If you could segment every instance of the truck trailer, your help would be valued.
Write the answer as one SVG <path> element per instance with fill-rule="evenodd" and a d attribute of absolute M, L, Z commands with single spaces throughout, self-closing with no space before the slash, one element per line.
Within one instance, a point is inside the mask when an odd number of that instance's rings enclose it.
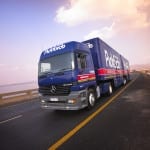
<path fill-rule="evenodd" d="M 101 98 L 101 95 L 106 94 L 110 95 L 113 93 L 114 89 L 126 84 L 130 79 L 130 75 L 129 64 L 128 60 L 121 55 L 102 40 L 98 38 L 94 38 L 86 41 L 80 42 L 72 41 L 64 43 L 60 45 L 55 46 L 43 51 L 40 57 L 38 68 L 38 78 L 39 92 L 41 95 L 41 107 L 45 109 L 66 110 L 77 110 L 85 108 L 91 109 L 95 104 L 97 99 Z"/>

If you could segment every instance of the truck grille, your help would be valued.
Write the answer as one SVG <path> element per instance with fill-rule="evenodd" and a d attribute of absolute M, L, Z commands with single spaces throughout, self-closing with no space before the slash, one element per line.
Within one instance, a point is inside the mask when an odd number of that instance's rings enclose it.
<path fill-rule="evenodd" d="M 66 85 L 68 86 L 60 85 L 52 85 L 48 86 L 43 86 L 39 87 L 39 92 L 44 95 L 48 95 L 53 96 L 58 95 L 62 96 L 67 95 L 71 92 L 70 91 L 71 86 L 69 85 L 70 86 Z"/>

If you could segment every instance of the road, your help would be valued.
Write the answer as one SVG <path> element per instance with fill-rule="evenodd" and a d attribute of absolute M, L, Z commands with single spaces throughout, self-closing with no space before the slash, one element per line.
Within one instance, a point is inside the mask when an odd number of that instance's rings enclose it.
<path fill-rule="evenodd" d="M 52 149 L 56 146 L 61 150 L 84 150 L 82 149 L 91 150 L 137 150 L 150 150 L 150 76 L 142 74 L 133 76 L 133 82 L 128 84 L 124 91 L 124 87 L 117 89 L 111 97 L 104 96 L 99 100 L 94 108 L 90 111 L 85 110 L 75 111 L 65 111 L 43 110 L 40 107 L 40 103 L 38 99 L 10 106 L 0 108 L 0 150 L 10 150 L 8 149 L 17 150 L 43 150 Z M 134 81 L 135 77 L 137 79 Z"/>

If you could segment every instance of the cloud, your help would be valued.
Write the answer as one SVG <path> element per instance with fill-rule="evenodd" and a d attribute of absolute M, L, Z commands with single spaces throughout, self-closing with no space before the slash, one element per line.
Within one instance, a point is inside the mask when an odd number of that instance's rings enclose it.
<path fill-rule="evenodd" d="M 62 6 L 57 10 L 55 19 L 58 23 L 62 23 L 67 25 L 68 26 L 75 26 L 85 22 L 98 21 L 108 20 L 112 20 L 113 23 L 115 19 L 116 27 L 119 27 L 120 30 L 127 29 L 128 27 L 133 28 L 144 28 L 150 26 L 150 1 L 148 0 L 97 0 L 70 0 L 68 4 L 64 6 Z"/>
<path fill-rule="evenodd" d="M 114 28 L 115 24 L 115 23 L 114 21 L 110 27 L 108 27 L 106 26 L 100 29 L 94 30 L 92 30 L 89 34 L 84 37 L 85 40 L 92 38 L 99 37 L 102 39 L 108 39 L 114 36 L 115 34 Z"/>
<path fill-rule="evenodd" d="M 85 2 L 79 0 L 79 1 L 74 0 L 70 0 L 68 5 L 66 7 L 64 6 L 61 7 L 57 10 L 56 15 L 57 13 L 55 20 L 60 23 L 63 23 L 69 26 L 73 26 L 79 24 L 81 22 L 82 22 L 87 19 L 86 16 L 87 18 L 87 13 L 85 9 L 84 8 L 84 4 Z M 85 20 L 82 20 L 83 19 Z"/>

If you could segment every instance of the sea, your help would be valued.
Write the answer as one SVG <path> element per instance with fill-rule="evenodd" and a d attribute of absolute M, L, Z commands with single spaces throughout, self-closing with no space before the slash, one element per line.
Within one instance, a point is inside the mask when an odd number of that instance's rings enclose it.
<path fill-rule="evenodd" d="M 12 84 L 0 85 L 0 94 L 14 92 L 26 90 L 39 88 L 38 87 L 38 83 L 35 81 L 31 81 L 31 82 L 17 83 Z"/>

